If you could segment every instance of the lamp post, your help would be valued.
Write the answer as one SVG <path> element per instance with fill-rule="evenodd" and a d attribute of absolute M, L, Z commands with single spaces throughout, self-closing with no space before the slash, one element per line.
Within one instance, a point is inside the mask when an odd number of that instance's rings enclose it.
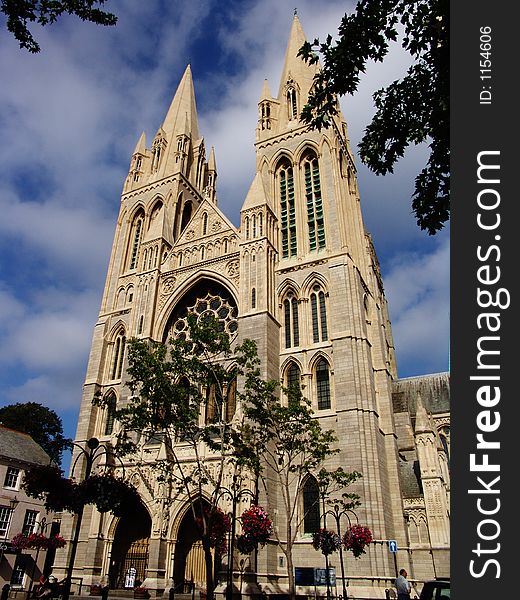
<path fill-rule="evenodd" d="M 356 518 L 357 522 L 357 515 L 352 509 L 344 508 L 340 508 L 339 504 L 336 502 L 332 508 L 324 512 L 324 524 L 327 515 L 331 515 L 335 521 L 338 535 L 341 539 L 340 523 L 341 517 L 345 516 L 349 523 L 349 528 L 351 525 L 351 521 L 348 513 L 352 513 Z M 345 581 L 345 571 L 344 566 L 342 544 L 340 544 L 339 549 L 342 584 L 343 596 L 343 600 L 347 600 L 347 593 Z M 328 575 L 327 577 L 327 583 L 328 581 Z M 325 502 L 324 507 L 325 509 Z"/>
<path fill-rule="evenodd" d="M 104 454 L 109 455 L 105 445 L 100 443 L 97 438 L 93 437 L 86 441 L 86 448 L 72 441 L 71 445 L 79 449 L 79 453 L 75 460 L 71 469 L 72 476 L 80 458 L 83 458 L 85 462 L 85 471 L 83 480 L 89 479 L 94 462 Z M 68 567 L 63 590 L 62 600 L 69 600 L 72 576 L 77 549 L 84 509 L 84 505 L 80 503 L 76 516 L 76 522 L 72 541 Z"/>
<path fill-rule="evenodd" d="M 252 491 L 246 488 L 240 489 L 237 475 L 235 473 L 232 480 L 231 489 L 221 486 L 217 500 L 222 497 L 226 496 L 232 501 L 231 527 L 230 538 L 228 548 L 227 583 L 226 588 L 226 600 L 232 600 L 233 561 L 236 530 L 236 507 L 241 498 L 248 495 L 254 500 L 256 499 L 256 494 Z"/>

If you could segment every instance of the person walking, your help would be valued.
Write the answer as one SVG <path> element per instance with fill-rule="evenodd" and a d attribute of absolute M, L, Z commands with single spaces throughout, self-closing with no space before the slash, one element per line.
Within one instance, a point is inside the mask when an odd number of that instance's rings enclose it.
<path fill-rule="evenodd" d="M 405 569 L 401 569 L 398 576 L 395 581 L 395 585 L 397 592 L 397 596 L 398 600 L 410 600 L 411 589 L 411 585 L 407 579 L 407 572 Z"/>

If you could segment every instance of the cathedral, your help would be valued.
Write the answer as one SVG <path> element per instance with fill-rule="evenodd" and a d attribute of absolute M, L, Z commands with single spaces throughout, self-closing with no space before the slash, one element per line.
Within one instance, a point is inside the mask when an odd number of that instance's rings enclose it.
<path fill-rule="evenodd" d="M 199 129 L 191 67 L 187 66 L 162 124 L 149 144 L 143 132 L 137 143 L 123 188 L 101 308 L 94 330 L 75 441 L 82 444 L 93 436 L 109 444 L 118 428 L 109 409 L 93 405 L 94 396 L 101 393 L 109 405 L 122 406 L 130 393 L 126 384 L 127 340 L 134 337 L 165 342 L 186 326 L 186 312 L 211 312 L 234 340 L 253 339 L 257 344 L 263 377 L 287 383 L 300 382 L 323 428 L 335 430 L 340 450 L 331 464 L 363 473 L 352 489 L 362 497 L 357 519 L 371 528 L 375 540 L 361 557 L 344 556 L 348 596 L 383 599 L 399 568 L 405 568 L 419 590 L 424 580 L 449 576 L 450 411 L 449 373 L 399 379 L 382 277 L 373 242 L 364 226 L 354 158 L 341 112 L 327 129 L 312 132 L 297 119 L 312 86 L 317 66 L 304 63 L 296 54 L 306 39 L 297 14 L 292 23 L 278 90 L 273 95 L 267 82 L 261 83 L 255 144 L 256 172 L 241 208 L 239 228 L 218 208 L 217 165 L 214 148 L 207 149 Z M 137 513 L 118 517 L 87 507 L 83 518 L 73 577 L 84 586 L 105 581 L 112 588 L 128 588 L 128 575 L 134 568 L 152 595 L 163 595 L 189 581 L 204 589 L 200 547 L 184 507 L 176 502 L 158 502 L 160 484 L 149 465 L 162 449 L 151 441 L 140 464 L 127 468 L 126 475 L 138 489 L 143 503 Z M 266 544 L 239 590 L 245 595 L 283 593 L 288 580 L 283 555 L 275 544 Z M 302 523 L 295 549 L 295 566 L 323 567 L 323 556 L 312 548 L 311 532 Z M 53 572 L 59 577 L 65 576 L 69 549 L 57 553 Z M 74 518 L 63 514 L 61 533 L 70 540 Z M 330 555 L 330 565 L 335 568 L 337 594 L 342 594 L 338 556 Z M 315 595 L 315 587 L 298 592 Z"/>

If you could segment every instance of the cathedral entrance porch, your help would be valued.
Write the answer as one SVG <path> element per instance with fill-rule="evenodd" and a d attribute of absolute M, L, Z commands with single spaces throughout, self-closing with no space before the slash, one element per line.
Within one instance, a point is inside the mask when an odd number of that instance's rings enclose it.
<path fill-rule="evenodd" d="M 131 508 L 122 516 L 117 525 L 112 548 L 112 553 L 109 572 L 109 584 L 111 589 L 132 589 L 144 581 L 148 564 L 149 546 L 149 541 L 151 530 L 151 517 L 141 503 Z"/>

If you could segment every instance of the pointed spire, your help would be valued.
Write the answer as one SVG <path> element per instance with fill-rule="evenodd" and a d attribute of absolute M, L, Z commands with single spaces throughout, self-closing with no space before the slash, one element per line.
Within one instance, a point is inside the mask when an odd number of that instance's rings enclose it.
<path fill-rule="evenodd" d="M 210 155 L 208 161 L 208 171 L 215 171 L 215 173 L 217 169 L 216 165 L 215 152 L 213 145 L 211 148 Z"/>
<path fill-rule="evenodd" d="M 264 79 L 263 87 L 261 92 L 260 101 L 267 99 L 271 99 L 272 98 L 271 93 L 269 87 L 268 80 Z"/>
<path fill-rule="evenodd" d="M 261 174 L 257 172 L 250 187 L 243 205 L 242 210 L 258 207 L 264 205 L 266 205 L 272 208 L 264 186 Z"/>
<path fill-rule="evenodd" d="M 163 123 L 162 127 L 168 136 L 191 133 L 193 141 L 199 139 L 198 123 L 191 67 L 192 66 L 188 65 L 180 82 Z"/>
<path fill-rule="evenodd" d="M 295 13 L 293 19 L 287 47 L 286 49 L 284 65 L 282 72 L 278 97 L 281 99 L 286 84 L 290 76 L 297 81 L 306 97 L 312 84 L 312 79 L 318 67 L 309 65 L 302 60 L 302 58 L 297 56 L 300 49 L 306 40 L 298 15 Z"/>
<path fill-rule="evenodd" d="M 146 136 L 144 131 L 143 130 L 134 150 L 133 155 L 138 154 L 136 153 L 145 154 L 146 148 Z"/>

